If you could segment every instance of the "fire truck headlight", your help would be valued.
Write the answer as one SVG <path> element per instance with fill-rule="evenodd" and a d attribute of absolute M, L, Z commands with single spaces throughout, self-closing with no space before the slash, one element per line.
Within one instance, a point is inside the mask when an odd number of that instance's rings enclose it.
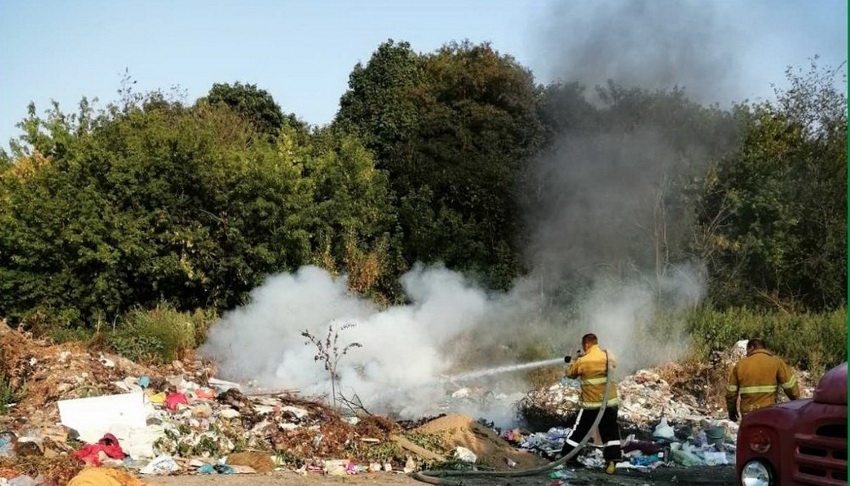
<path fill-rule="evenodd" d="M 758 460 L 754 460 L 747 463 L 743 468 L 741 472 L 741 484 L 744 486 L 774 486 L 774 479 L 772 474 L 770 468 L 760 461 Z"/>
<path fill-rule="evenodd" d="M 771 439 L 769 434 L 764 429 L 758 428 L 749 433 L 749 436 L 748 440 L 750 449 L 755 452 L 763 454 L 768 452 L 771 447 Z"/>

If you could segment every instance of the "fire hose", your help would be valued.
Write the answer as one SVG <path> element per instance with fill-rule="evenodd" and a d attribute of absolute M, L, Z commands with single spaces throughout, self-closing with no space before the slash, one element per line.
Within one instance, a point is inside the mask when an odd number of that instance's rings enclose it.
<path fill-rule="evenodd" d="M 610 365 L 607 351 L 604 351 L 606 358 L 606 378 L 605 387 L 600 408 L 591 427 L 576 447 L 559 459 L 537 468 L 515 471 L 470 471 L 448 470 L 418 471 L 410 474 L 411 478 L 430 484 L 452 486 L 462 486 L 463 482 L 453 482 L 442 478 L 450 476 L 468 477 L 520 477 L 537 475 L 551 470 L 562 465 L 574 457 L 585 446 L 600 423 L 608 402 L 610 391 Z"/>

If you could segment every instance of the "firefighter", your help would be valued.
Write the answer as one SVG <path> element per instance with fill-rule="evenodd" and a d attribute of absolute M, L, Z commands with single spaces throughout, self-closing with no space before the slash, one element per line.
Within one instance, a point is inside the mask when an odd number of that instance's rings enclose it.
<path fill-rule="evenodd" d="M 761 339 L 750 339 L 747 343 L 747 356 L 738 361 L 731 370 L 728 377 L 726 389 L 726 400 L 729 420 L 736 421 L 750 412 L 757 409 L 770 406 L 776 403 L 777 395 L 780 389 L 792 400 L 798 399 L 800 395 L 800 388 L 795 375 L 788 365 L 781 359 L 768 351 Z M 740 395 L 740 409 L 737 403 Z"/>
<path fill-rule="evenodd" d="M 574 361 L 566 370 L 566 377 L 580 379 L 581 390 L 580 399 L 580 409 L 571 427 L 571 432 L 567 437 L 562 451 L 563 455 L 569 454 L 590 431 L 594 421 L 602 406 L 602 401 L 605 390 L 605 382 L 609 381 L 609 395 L 598 429 L 599 434 L 604 444 L 603 456 L 607 464 L 606 473 L 614 475 L 616 462 L 621 459 L 620 433 L 617 421 L 618 407 L 617 386 L 613 379 L 607 380 L 607 370 L 616 366 L 612 355 L 599 347 L 597 336 L 593 334 L 587 334 L 582 337 L 582 346 L 583 354 Z M 578 465 L 574 459 L 570 465 Z"/>

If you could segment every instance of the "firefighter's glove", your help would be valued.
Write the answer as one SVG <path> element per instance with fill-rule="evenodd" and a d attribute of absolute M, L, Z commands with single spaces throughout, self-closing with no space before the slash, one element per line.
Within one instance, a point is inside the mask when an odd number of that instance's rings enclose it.
<path fill-rule="evenodd" d="M 729 409 L 728 413 L 728 417 L 730 421 L 736 422 L 738 421 L 740 417 L 738 412 L 737 407 L 733 407 Z"/>

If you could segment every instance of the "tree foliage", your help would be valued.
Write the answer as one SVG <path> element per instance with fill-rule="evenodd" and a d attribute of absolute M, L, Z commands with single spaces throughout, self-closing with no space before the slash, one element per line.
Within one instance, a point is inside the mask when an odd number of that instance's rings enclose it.
<path fill-rule="evenodd" d="M 385 199 L 386 187 L 370 156 L 356 140 L 318 137 L 315 144 L 306 132 L 285 124 L 274 142 L 256 136 L 256 128 L 226 106 L 201 104 L 191 107 L 148 99 L 138 106 L 104 112 L 78 136 L 74 125 L 53 122 L 62 117 L 54 109 L 44 122 L 31 115 L 26 143 L 32 154 L 21 156 L 3 175 L 0 193 L 4 203 L 0 212 L 0 253 L 5 259 L 0 271 L 0 313 L 17 319 L 40 310 L 62 316 L 64 322 L 92 322 L 96 319 L 113 317 L 136 306 L 148 307 L 165 300 L 184 310 L 199 307 L 232 308 L 269 273 L 294 269 L 313 260 L 314 254 L 329 241 L 349 241 L 349 253 L 370 253 L 380 242 L 383 221 L 392 216 Z M 330 256 L 332 263 L 346 269 L 345 254 L 336 250 Z M 334 211 L 322 209 L 335 202 Z M 367 285 L 377 285 L 377 275 Z M 357 205 L 345 204 L 355 198 Z"/>
<path fill-rule="evenodd" d="M 745 139 L 735 154 L 718 162 L 706 181 L 699 223 L 704 236 L 701 251 L 711 268 L 713 293 L 718 302 L 737 305 L 778 306 L 786 310 L 801 306 L 814 310 L 835 309 L 846 304 L 847 260 L 846 254 L 847 154 L 847 99 L 834 85 L 834 71 L 820 68 L 814 62 L 808 72 L 787 70 L 790 89 L 777 91 L 777 101 L 739 106 L 739 111 L 746 124 Z"/>
<path fill-rule="evenodd" d="M 205 97 L 191 104 L 158 92 L 138 94 L 126 77 L 117 103 L 98 110 L 84 98 L 75 113 L 64 113 L 56 103 L 41 117 L 31 104 L 9 153 L 0 153 L 0 315 L 16 321 L 44 315 L 61 324 L 92 325 L 139 308 L 152 309 L 164 303 L 181 312 L 201 307 L 225 310 L 238 305 L 267 275 L 313 263 L 347 277 L 351 289 L 388 303 L 400 299 L 397 277 L 418 262 L 443 264 L 476 276 L 489 288 L 505 288 L 539 262 L 528 258 L 544 227 L 558 246 L 550 252 L 592 268 L 620 268 L 664 277 L 674 263 L 697 256 L 708 265 L 711 301 L 720 305 L 773 306 L 811 310 L 837 309 L 846 304 L 847 99 L 835 86 L 833 70 L 788 71 L 789 89 L 778 91 L 776 101 L 740 105 L 731 111 L 693 103 L 682 89 L 651 91 L 610 83 L 588 94 L 583 86 L 568 81 L 539 87 L 526 67 L 487 44 L 451 43 L 431 53 L 415 53 L 408 43 L 388 41 L 380 45 L 367 63 L 355 65 L 335 120 L 327 127 L 311 128 L 282 110 L 269 93 L 251 84 L 216 84 Z M 579 230 L 564 210 L 580 215 L 589 251 L 573 258 Z M 571 292 L 585 284 L 586 274 L 561 272 L 561 288 Z M 609 203 L 604 212 L 588 215 L 583 210 L 588 201 Z M 564 234 L 552 233 L 552 222 L 562 223 Z"/>
<path fill-rule="evenodd" d="M 520 221 L 516 184 L 524 163 L 534 154 L 541 129 L 536 114 L 535 88 L 531 74 L 511 57 L 499 54 L 487 44 L 451 43 L 434 53 L 423 55 L 412 52 L 408 44 L 388 42 L 380 46 L 367 65 L 355 67 L 335 123 L 340 128 L 360 135 L 376 154 L 379 166 L 387 170 L 397 203 L 402 234 L 402 247 L 407 264 L 442 261 L 449 267 L 478 273 L 484 281 L 497 287 L 505 287 L 519 272 L 517 239 Z"/>
<path fill-rule="evenodd" d="M 214 84 L 206 97 L 198 102 L 206 102 L 212 105 L 225 104 L 250 122 L 258 132 L 265 134 L 274 139 L 286 123 L 293 127 L 306 128 L 304 124 L 296 118 L 294 114 L 284 115 L 283 111 L 268 91 L 259 88 L 254 84 L 244 84 L 237 82 L 233 84 L 223 83 Z"/>

